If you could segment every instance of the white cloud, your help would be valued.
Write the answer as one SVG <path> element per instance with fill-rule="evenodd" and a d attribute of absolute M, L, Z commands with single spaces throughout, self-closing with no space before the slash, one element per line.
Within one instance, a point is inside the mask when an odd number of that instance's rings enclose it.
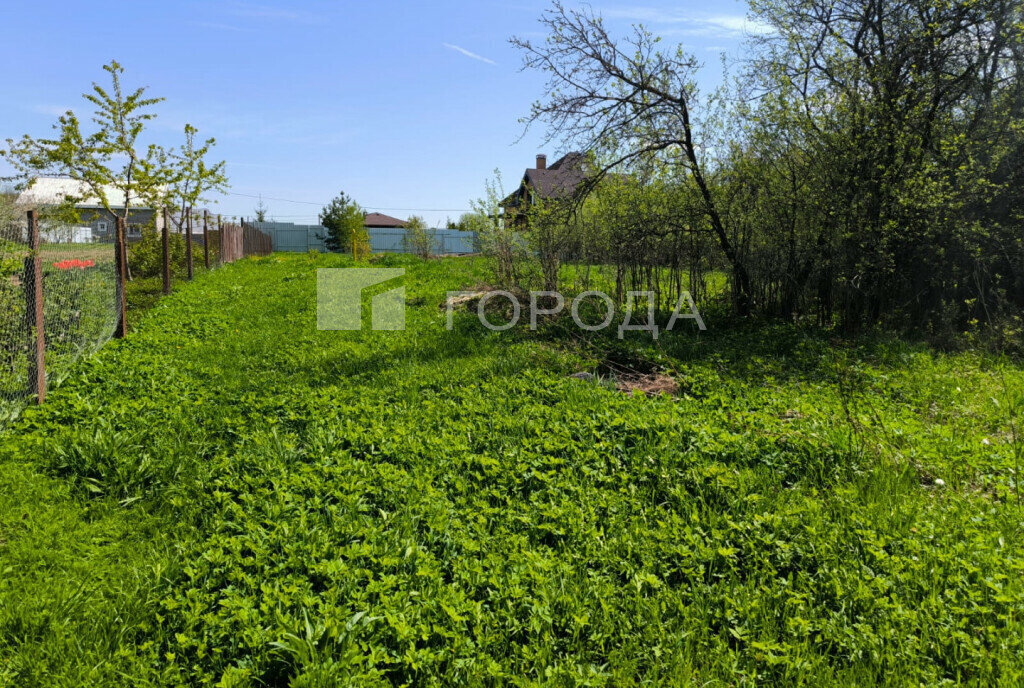
<path fill-rule="evenodd" d="M 31 110 L 36 113 L 46 115 L 57 117 L 61 116 L 73 108 L 67 106 L 63 106 L 47 104 L 39 104 L 31 107 Z"/>
<path fill-rule="evenodd" d="M 480 61 L 488 64 L 495 65 L 498 63 L 490 59 L 469 51 L 459 46 L 447 43 L 442 43 L 442 46 L 460 53 L 472 59 Z"/>
<path fill-rule="evenodd" d="M 304 23 L 313 23 L 317 18 L 311 13 L 303 11 L 298 11 L 270 5 L 257 4 L 236 0 L 223 6 L 223 10 L 234 16 L 277 21 L 284 21 Z"/>
<path fill-rule="evenodd" d="M 737 33 L 761 35 L 772 33 L 773 29 L 770 25 L 754 20 L 742 15 L 713 15 L 703 20 L 709 26 L 725 31 L 733 31 Z"/>
<path fill-rule="evenodd" d="M 766 24 L 749 19 L 745 15 L 733 14 L 714 14 L 685 12 L 676 10 L 665 10 L 647 7 L 619 7 L 602 10 L 604 17 L 667 27 L 657 32 L 663 35 L 680 35 L 722 38 L 738 38 L 748 35 L 763 35 L 773 32 L 772 28 Z"/>
<path fill-rule="evenodd" d="M 243 32 L 247 32 L 247 29 L 235 25 L 213 22 L 199 21 L 195 21 L 190 23 L 197 27 L 209 29 L 216 31 Z"/>

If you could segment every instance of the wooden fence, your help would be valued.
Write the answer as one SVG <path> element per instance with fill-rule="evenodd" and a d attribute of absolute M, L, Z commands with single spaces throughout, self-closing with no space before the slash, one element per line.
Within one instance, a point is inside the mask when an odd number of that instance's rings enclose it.
<path fill-rule="evenodd" d="M 229 223 L 223 225 L 220 230 L 220 250 L 221 262 L 229 263 L 244 257 L 254 255 L 269 255 L 272 250 L 272 242 L 270 236 L 256 228 L 248 225 L 238 225 Z"/>

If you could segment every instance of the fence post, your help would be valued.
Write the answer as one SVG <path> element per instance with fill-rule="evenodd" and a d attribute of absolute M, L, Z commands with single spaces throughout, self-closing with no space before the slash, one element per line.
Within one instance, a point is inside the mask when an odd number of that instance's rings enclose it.
<path fill-rule="evenodd" d="M 127 262 L 125 228 L 125 219 L 119 215 L 116 219 L 115 242 L 116 303 L 117 313 L 117 322 L 114 335 L 117 338 L 122 338 L 127 334 L 126 311 L 126 286 Z"/>
<path fill-rule="evenodd" d="M 37 404 L 43 404 L 46 394 L 45 355 L 45 330 L 42 273 L 42 261 L 38 251 L 40 242 L 37 210 L 31 210 L 27 213 L 30 253 L 25 259 L 26 319 L 34 344 L 29 355 L 28 383 L 30 395 L 34 396 Z"/>
<path fill-rule="evenodd" d="M 193 218 L 193 210 L 190 206 L 187 211 L 186 230 L 187 231 L 186 246 L 187 276 L 188 280 L 192 280 L 194 275 L 193 258 L 192 226 Z"/>
<path fill-rule="evenodd" d="M 165 295 L 170 294 L 171 290 L 170 259 L 170 238 L 169 234 L 170 230 L 169 226 L 170 222 L 168 209 L 164 207 L 163 212 L 162 245 L 162 266 L 163 292 Z"/>
<path fill-rule="evenodd" d="M 223 254 L 224 238 L 222 216 L 218 213 L 217 218 L 218 246 L 218 265 L 222 267 L 224 263 Z"/>
<path fill-rule="evenodd" d="M 204 209 L 203 222 L 204 250 L 204 266 L 207 272 L 210 268 L 209 233 L 208 227 L 209 223 L 209 214 L 208 210 Z"/>

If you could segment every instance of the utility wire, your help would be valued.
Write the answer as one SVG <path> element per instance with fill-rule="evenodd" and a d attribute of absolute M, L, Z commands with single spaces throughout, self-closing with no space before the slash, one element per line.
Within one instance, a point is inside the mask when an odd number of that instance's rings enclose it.
<path fill-rule="evenodd" d="M 400 208 L 372 206 L 366 205 L 362 207 L 372 210 L 404 211 L 408 212 L 472 212 L 471 208 Z M 320 207 L 327 205 L 327 203 L 304 201 L 271 197 L 264 197 L 260 195 L 245 194 L 236 192 L 227 192 L 228 195 L 282 202 L 308 205 L 312 205 Z"/>

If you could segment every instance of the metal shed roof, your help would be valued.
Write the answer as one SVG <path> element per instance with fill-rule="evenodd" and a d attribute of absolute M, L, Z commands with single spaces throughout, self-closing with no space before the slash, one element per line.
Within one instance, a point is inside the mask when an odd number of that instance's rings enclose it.
<path fill-rule="evenodd" d="M 18 196 L 17 203 L 24 206 L 49 205 L 57 205 L 64 202 L 68 198 L 82 198 L 75 205 L 79 207 L 102 207 L 99 198 L 89 192 L 88 186 L 82 182 L 68 178 L 54 177 L 40 177 L 33 180 Z M 122 191 L 111 185 L 107 185 L 104 190 L 111 207 L 124 207 Z M 135 199 L 130 199 L 131 203 L 135 203 Z"/>

